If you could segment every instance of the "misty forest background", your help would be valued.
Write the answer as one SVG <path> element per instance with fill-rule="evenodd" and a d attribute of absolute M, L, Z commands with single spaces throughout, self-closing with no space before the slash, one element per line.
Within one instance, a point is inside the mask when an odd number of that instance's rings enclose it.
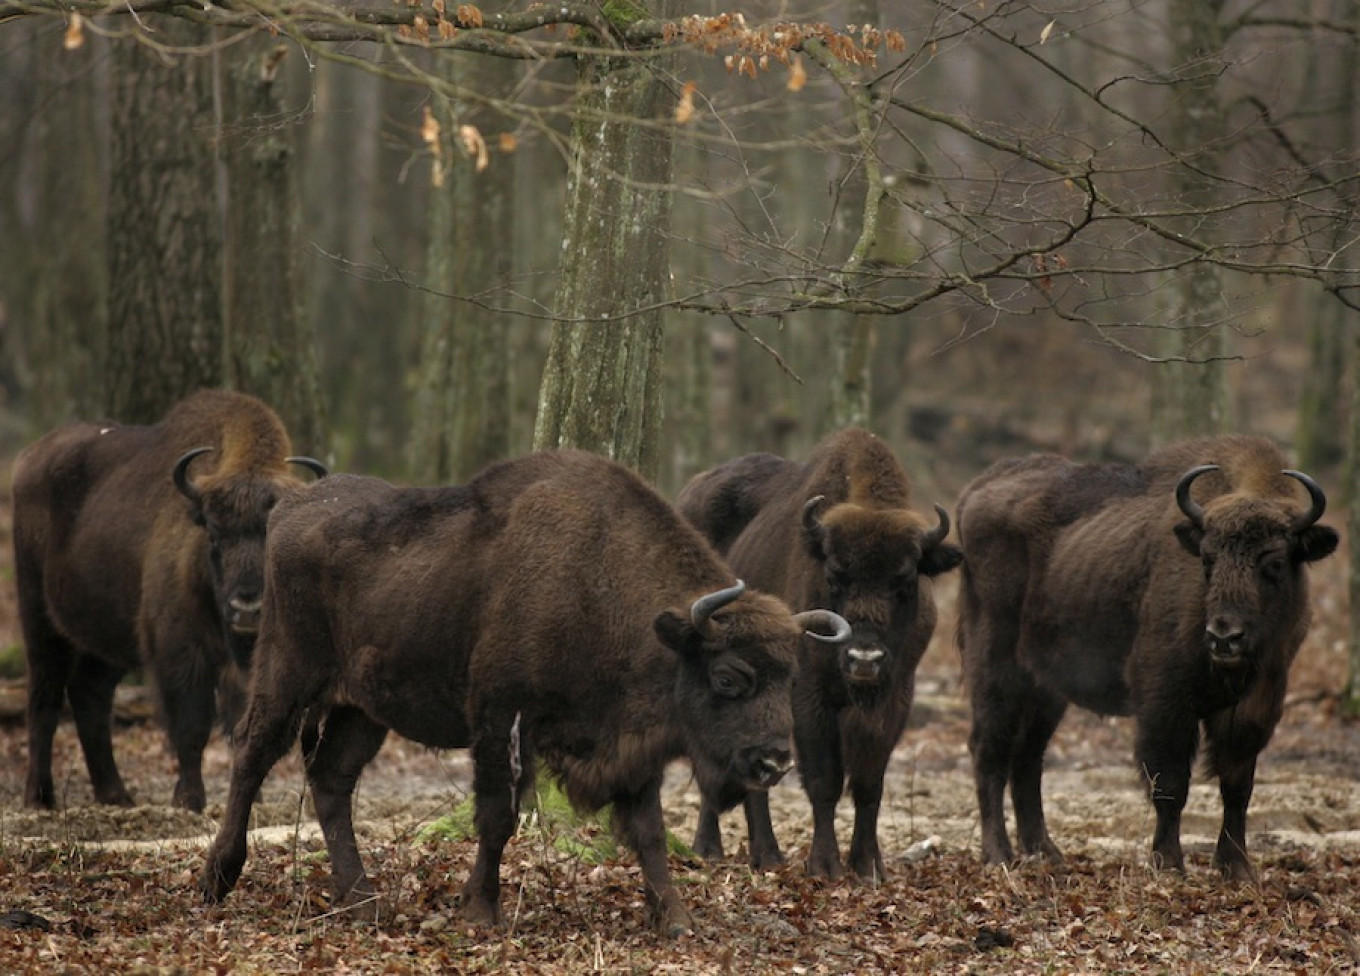
<path fill-rule="evenodd" d="M 240 0 L 213 6 L 134 0 L 115 8 L 82 0 L 0 0 L 0 459 L 70 418 L 151 422 L 195 387 L 226 384 L 260 395 L 285 417 L 298 451 L 407 484 L 461 481 L 490 461 L 541 447 L 580 445 L 637 466 L 671 497 L 691 474 L 737 453 L 766 449 L 799 458 L 831 428 L 864 423 L 892 443 L 916 482 L 918 506 L 946 503 L 992 459 L 1038 449 L 1085 459 L 1132 460 L 1172 437 L 1230 429 L 1268 434 L 1328 488 L 1334 523 L 1344 524 L 1360 443 L 1355 367 L 1360 358 L 1360 7 L 1351 0 L 941 0 L 745 4 L 738 10 L 666 0 L 566 4 Z M 1360 707 L 1360 654 L 1352 649 L 1350 701 Z"/>

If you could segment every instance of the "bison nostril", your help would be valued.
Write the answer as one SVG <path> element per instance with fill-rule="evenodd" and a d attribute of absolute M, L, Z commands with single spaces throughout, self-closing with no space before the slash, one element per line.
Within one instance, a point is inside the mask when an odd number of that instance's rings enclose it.
<path fill-rule="evenodd" d="M 872 664 L 880 662 L 886 654 L 882 649 L 874 648 L 861 648 L 857 647 L 849 650 L 848 654 L 851 660 L 858 663 Z"/>
<path fill-rule="evenodd" d="M 260 596 L 252 593 L 253 594 L 238 595 L 231 598 L 229 603 L 233 610 L 243 612 L 254 612 L 259 610 L 262 604 Z"/>

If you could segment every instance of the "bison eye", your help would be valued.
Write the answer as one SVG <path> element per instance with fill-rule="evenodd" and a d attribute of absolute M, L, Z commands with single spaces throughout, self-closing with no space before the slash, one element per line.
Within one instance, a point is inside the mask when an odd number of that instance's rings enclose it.
<path fill-rule="evenodd" d="M 710 669 L 710 682 L 714 693 L 721 697 L 732 699 L 746 697 L 750 692 L 754 684 L 754 675 L 732 664 L 719 664 Z"/>
<path fill-rule="evenodd" d="M 1264 560 L 1261 565 L 1261 573 L 1269 582 L 1278 583 L 1284 579 L 1287 571 L 1287 564 L 1283 557 L 1276 555 Z"/>

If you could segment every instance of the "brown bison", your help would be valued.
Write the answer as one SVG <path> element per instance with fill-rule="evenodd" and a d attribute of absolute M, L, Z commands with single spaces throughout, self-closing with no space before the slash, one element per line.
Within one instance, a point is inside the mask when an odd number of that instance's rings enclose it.
<path fill-rule="evenodd" d="M 780 599 L 745 590 L 699 534 L 636 475 L 614 462 L 584 452 L 543 452 L 492 466 L 462 487 L 398 488 L 372 477 L 336 476 L 282 502 L 270 519 L 263 618 L 245 715 L 238 729 L 227 807 L 199 883 L 208 901 L 225 898 L 243 870 L 249 812 L 265 776 L 297 736 L 304 715 L 325 714 L 315 734 L 304 735 L 308 782 L 331 857 L 335 904 L 352 904 L 373 894 L 357 851 L 351 819 L 353 789 L 389 730 L 436 748 L 472 747 L 478 845 L 477 861 L 463 890 L 462 913 L 477 924 L 500 922 L 500 861 L 539 758 L 557 774 L 574 805 L 592 811 L 612 802 L 617 832 L 639 857 L 653 920 L 666 932 L 692 924 L 668 873 L 660 788 L 666 763 L 690 755 L 702 793 L 721 806 L 776 783 L 790 765 L 792 721 L 788 699 L 797 642 L 807 627 L 846 629 L 842 620 L 823 611 L 794 615 Z"/>
<path fill-rule="evenodd" d="M 1101 714 L 1132 714 L 1136 721 L 1135 755 L 1157 815 L 1151 861 L 1160 867 L 1184 870 L 1179 826 L 1202 729 L 1210 770 L 1219 778 L 1224 817 L 1213 861 L 1227 876 L 1250 878 L 1245 826 L 1257 759 L 1281 716 L 1289 668 L 1310 623 L 1305 565 L 1330 555 L 1338 544 L 1337 532 L 1317 523 L 1325 507 L 1324 493 L 1310 477 L 1287 469 L 1281 451 L 1263 438 L 1228 436 L 1180 443 L 1158 451 L 1139 466 L 1080 464 L 1047 454 L 998 463 L 964 488 L 959 504 L 960 535 L 968 558 L 962 575 L 959 636 L 974 718 L 970 738 L 980 810 L 983 858 L 989 863 L 1008 863 L 1015 856 L 1004 825 L 1003 794 L 1009 781 L 1021 854 L 1062 859 L 1046 828 L 1040 793 L 1045 748 L 1070 702 Z"/>
<path fill-rule="evenodd" d="M 879 879 L 886 873 L 876 833 L 886 765 L 906 726 L 914 693 L 915 672 L 937 622 L 930 578 L 957 567 L 963 554 L 946 540 L 950 520 L 941 506 L 929 520 L 911 510 L 909 478 L 887 446 L 872 433 L 848 428 L 825 439 L 804 464 L 761 453 L 740 457 L 695 477 L 679 494 L 679 509 L 726 554 L 733 571 L 757 587 L 782 596 L 793 608 L 828 607 L 847 618 L 853 635 L 836 654 L 802 641 L 793 693 L 796 749 L 801 780 L 814 811 L 814 836 L 806 869 L 813 875 L 838 879 L 844 872 L 834 829 L 834 810 L 848 780 L 856 815 L 848 859 L 850 869 L 862 878 Z M 766 794 L 752 793 L 745 802 L 751 864 L 760 869 L 783 862 L 771 824 Z M 717 807 L 704 803 L 694 846 L 705 857 L 723 856 Z"/>
<path fill-rule="evenodd" d="M 56 801 L 51 768 L 53 738 L 65 697 L 69 700 L 97 802 L 126 806 L 133 803 L 117 769 L 111 742 L 111 712 L 115 687 L 128 670 L 143 664 L 151 675 L 179 768 L 173 803 L 197 812 L 205 806 L 201 759 L 215 719 L 217 680 L 231 659 L 246 662 L 257 626 L 263 575 L 263 540 L 268 513 L 280 497 L 303 484 L 288 471 L 291 462 L 325 473 L 316 460 L 289 457 L 289 440 L 277 416 L 256 398 L 224 391 L 200 391 L 181 402 L 153 426 L 74 423 L 49 433 L 18 456 L 13 477 L 15 563 L 20 617 L 27 655 L 29 752 L 25 803 L 50 809 Z"/>

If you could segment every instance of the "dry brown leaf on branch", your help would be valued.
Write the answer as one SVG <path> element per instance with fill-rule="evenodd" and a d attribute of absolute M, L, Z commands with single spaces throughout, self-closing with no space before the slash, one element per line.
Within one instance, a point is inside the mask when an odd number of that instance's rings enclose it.
<path fill-rule="evenodd" d="M 498 137 L 498 148 L 503 153 L 512 153 L 516 151 L 518 147 L 518 143 L 517 136 L 511 132 L 501 132 Z"/>
<path fill-rule="evenodd" d="M 83 19 L 79 13 L 73 13 L 64 35 L 63 48 L 68 51 L 80 48 L 84 44 Z"/>
<path fill-rule="evenodd" d="M 486 169 L 489 164 L 489 153 L 484 139 L 479 131 L 474 125 L 465 124 L 459 127 L 459 137 L 465 152 L 475 158 L 475 171 L 480 172 Z"/>
<path fill-rule="evenodd" d="M 479 8 L 471 4 L 461 4 L 457 9 L 456 19 L 461 26 L 471 28 L 479 28 L 483 26 L 483 15 Z"/>
<path fill-rule="evenodd" d="M 797 92 L 802 90 L 806 84 L 807 80 L 807 74 L 800 57 L 795 56 L 790 63 L 790 71 L 787 83 L 787 89 L 792 92 Z"/>
<path fill-rule="evenodd" d="M 677 124 L 683 125 L 692 119 L 695 111 L 693 97 L 697 87 L 696 82 L 690 81 L 684 85 L 675 110 L 675 120 Z"/>

